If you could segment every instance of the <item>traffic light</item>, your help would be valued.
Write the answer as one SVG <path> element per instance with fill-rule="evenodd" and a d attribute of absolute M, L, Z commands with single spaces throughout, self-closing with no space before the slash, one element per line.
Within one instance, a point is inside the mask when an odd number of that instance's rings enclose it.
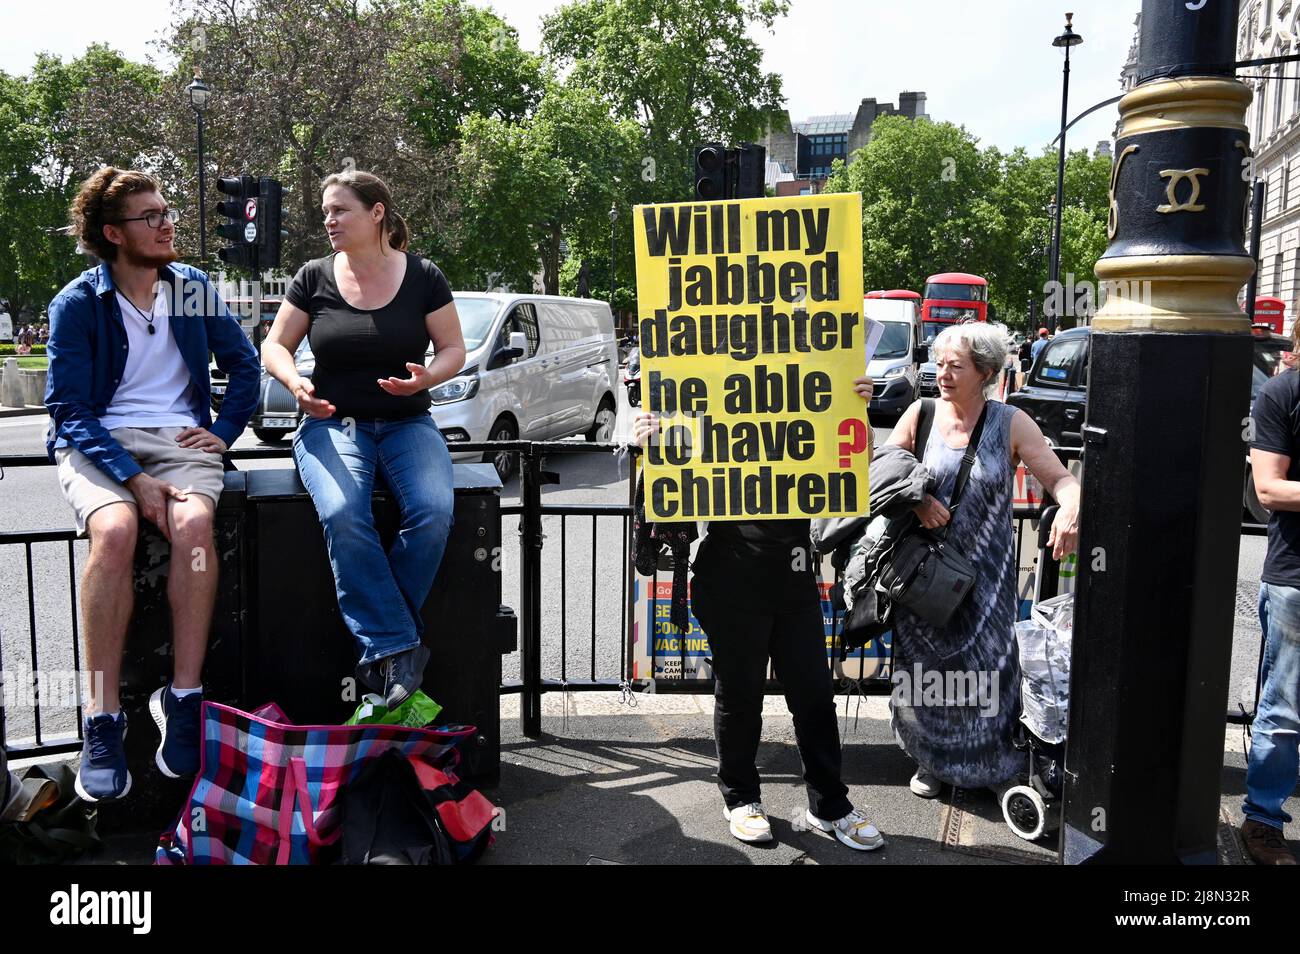
<path fill-rule="evenodd" d="M 282 186 L 280 182 L 274 179 L 263 177 L 258 182 L 257 225 L 258 263 L 259 269 L 276 269 L 280 266 L 281 239 L 286 233 L 281 230 L 281 214 Z"/>
<path fill-rule="evenodd" d="M 694 147 L 695 195 L 696 200 L 714 201 L 728 199 L 764 197 L 765 193 L 765 167 L 766 151 L 765 146 L 743 142 L 739 147 L 729 148 L 716 142 Z"/>
<path fill-rule="evenodd" d="M 766 162 L 766 150 L 764 146 L 751 143 L 742 143 L 737 149 L 733 150 L 736 154 L 736 171 L 732 198 L 760 198 L 765 196 Z"/>
<path fill-rule="evenodd" d="M 258 181 L 251 176 L 243 175 L 233 177 L 223 177 L 218 180 L 217 187 L 220 192 L 231 197 L 218 203 L 216 212 L 228 220 L 218 226 L 218 233 L 233 244 L 218 249 L 218 256 L 223 263 L 257 272 L 258 204 Z"/>
<path fill-rule="evenodd" d="M 695 198 L 702 200 L 721 200 L 728 197 L 728 179 L 725 145 L 718 143 L 709 143 L 694 148 Z"/>

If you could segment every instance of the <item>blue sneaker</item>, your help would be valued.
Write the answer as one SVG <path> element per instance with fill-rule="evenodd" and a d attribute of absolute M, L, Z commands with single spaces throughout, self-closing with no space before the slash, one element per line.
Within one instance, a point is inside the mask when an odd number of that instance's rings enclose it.
<path fill-rule="evenodd" d="M 132 782 L 123 748 L 123 742 L 127 729 L 125 713 L 118 720 L 107 714 L 99 714 L 85 720 L 83 728 L 84 741 L 80 764 L 74 787 L 78 796 L 88 802 L 119 799 L 128 795 Z"/>
<path fill-rule="evenodd" d="M 150 712 L 161 733 L 162 738 L 155 760 L 160 771 L 169 778 L 191 777 L 197 773 L 200 763 L 200 716 L 203 697 L 201 692 L 191 693 L 179 699 L 171 691 L 170 682 L 150 695 Z"/>

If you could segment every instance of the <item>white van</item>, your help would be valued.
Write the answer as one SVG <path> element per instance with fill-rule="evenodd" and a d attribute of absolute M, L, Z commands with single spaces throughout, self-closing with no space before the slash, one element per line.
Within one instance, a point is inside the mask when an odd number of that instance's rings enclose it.
<path fill-rule="evenodd" d="M 869 404 L 869 412 L 897 414 L 908 408 L 918 395 L 918 350 L 922 345 L 922 323 L 919 309 L 914 301 L 901 299 L 864 299 L 863 312 L 865 317 L 881 322 L 884 326 L 884 331 L 866 371 L 874 383 L 873 396 Z"/>
<path fill-rule="evenodd" d="M 528 294 L 455 292 L 454 296 L 467 351 L 466 365 L 459 375 L 430 390 L 432 415 L 446 439 L 455 459 L 469 459 L 477 455 L 456 452 L 457 443 L 488 441 L 553 440 L 581 433 L 594 442 L 612 439 L 617 411 L 618 360 L 613 318 L 608 304 L 597 300 Z M 513 474 L 517 456 L 503 453 L 482 458 L 494 464 L 503 481 Z"/>

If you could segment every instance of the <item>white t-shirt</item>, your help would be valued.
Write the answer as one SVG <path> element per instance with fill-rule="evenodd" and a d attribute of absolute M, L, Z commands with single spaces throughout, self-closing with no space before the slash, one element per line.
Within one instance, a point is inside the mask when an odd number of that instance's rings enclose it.
<path fill-rule="evenodd" d="M 152 428 L 198 426 L 198 420 L 193 408 L 193 382 L 169 327 L 169 311 L 166 296 L 161 290 L 155 300 L 152 313 L 154 334 L 149 334 L 149 322 L 134 305 L 118 291 L 116 295 L 127 333 L 128 349 L 125 370 L 110 405 L 99 421 L 107 429 L 122 427 Z"/>

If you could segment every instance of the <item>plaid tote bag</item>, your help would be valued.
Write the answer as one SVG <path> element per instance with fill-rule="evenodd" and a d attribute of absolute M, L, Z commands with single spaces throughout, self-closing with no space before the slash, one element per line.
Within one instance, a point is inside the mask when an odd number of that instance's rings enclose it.
<path fill-rule="evenodd" d="M 249 713 L 207 700 L 203 703 L 201 766 L 188 801 L 175 827 L 162 835 L 154 860 L 157 865 L 308 864 L 332 861 L 339 853 L 341 793 L 370 761 L 393 749 L 410 759 L 442 769 L 454 767 L 460 760 L 456 746 L 475 731 L 473 727 L 460 726 L 435 730 L 377 724 L 305 726 L 291 724 L 274 703 Z"/>

